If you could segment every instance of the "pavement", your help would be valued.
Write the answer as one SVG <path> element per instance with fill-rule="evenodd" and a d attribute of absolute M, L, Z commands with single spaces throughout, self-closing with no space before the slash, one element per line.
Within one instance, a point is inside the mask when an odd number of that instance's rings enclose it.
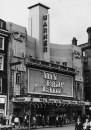
<path fill-rule="evenodd" d="M 30 130 L 38 130 L 36 129 L 41 130 L 61 130 L 59 129 L 64 130 L 74 130 L 75 129 L 74 124 L 70 124 L 68 125 L 64 125 L 61 127 L 54 127 L 56 126 L 51 127 L 47 126 L 45 127 L 39 126 L 35 128 L 30 128 Z M 29 128 L 24 128 L 18 129 L 14 128 L 11 130 L 29 130 Z"/>
<path fill-rule="evenodd" d="M 44 127 L 37 129 L 40 130 L 75 130 L 75 127 L 73 126 L 65 126 L 61 127 L 53 127 L 49 128 L 51 127 L 47 128 L 42 128 Z"/>

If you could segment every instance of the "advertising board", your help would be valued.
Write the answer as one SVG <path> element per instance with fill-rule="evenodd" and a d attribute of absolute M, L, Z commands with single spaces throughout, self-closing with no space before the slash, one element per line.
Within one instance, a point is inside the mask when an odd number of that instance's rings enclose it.
<path fill-rule="evenodd" d="M 70 76 L 57 73 L 44 71 L 40 70 L 29 69 L 28 72 L 28 93 L 34 92 L 33 93 L 49 94 L 57 95 L 61 96 L 59 95 L 64 96 L 73 97 L 73 77 Z"/>

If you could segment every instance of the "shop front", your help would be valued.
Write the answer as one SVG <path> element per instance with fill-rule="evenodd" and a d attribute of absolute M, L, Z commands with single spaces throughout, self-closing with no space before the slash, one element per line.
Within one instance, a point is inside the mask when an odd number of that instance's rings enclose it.
<path fill-rule="evenodd" d="M 75 122 L 77 116 L 81 116 L 82 114 L 82 108 L 85 104 L 85 103 L 81 101 L 69 100 L 61 99 L 57 98 L 59 99 L 53 97 L 47 98 L 46 96 L 44 99 L 42 94 L 41 97 L 34 97 L 34 95 L 31 96 L 33 97 L 16 97 L 12 99 L 12 101 L 14 105 L 14 111 L 15 115 L 17 113 L 21 118 L 21 116 L 23 117 L 25 113 L 29 114 L 30 110 L 31 107 L 31 118 L 35 115 L 37 116 L 42 115 L 40 116 L 48 117 L 52 116 L 56 117 L 57 115 L 60 116 L 60 115 L 64 117 L 65 115 L 65 117 L 69 124 L 70 123 Z"/>
<path fill-rule="evenodd" d="M 91 118 L 91 102 L 87 101 L 85 101 L 85 111 L 86 115 L 90 115 Z"/>
<path fill-rule="evenodd" d="M 4 95 L 0 95 L 0 118 L 2 116 L 6 116 L 6 112 L 7 102 L 7 97 Z"/>

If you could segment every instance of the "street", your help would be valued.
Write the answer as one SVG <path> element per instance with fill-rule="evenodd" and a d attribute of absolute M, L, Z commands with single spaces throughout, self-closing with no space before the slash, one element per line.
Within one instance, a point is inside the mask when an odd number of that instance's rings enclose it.
<path fill-rule="evenodd" d="M 38 130 L 75 130 L 75 127 L 73 126 L 66 126 L 62 127 L 58 127 L 46 128 L 38 128 Z M 36 128 L 36 130 L 37 130 L 37 129 Z"/>

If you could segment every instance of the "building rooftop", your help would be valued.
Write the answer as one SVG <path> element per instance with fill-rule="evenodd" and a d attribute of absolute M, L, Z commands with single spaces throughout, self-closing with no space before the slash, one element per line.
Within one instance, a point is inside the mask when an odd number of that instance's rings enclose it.
<path fill-rule="evenodd" d="M 51 9 L 47 6 L 42 4 L 42 3 L 38 3 L 34 5 L 33 5 L 27 8 L 30 9 L 37 6 L 41 6 L 47 9 Z"/>

